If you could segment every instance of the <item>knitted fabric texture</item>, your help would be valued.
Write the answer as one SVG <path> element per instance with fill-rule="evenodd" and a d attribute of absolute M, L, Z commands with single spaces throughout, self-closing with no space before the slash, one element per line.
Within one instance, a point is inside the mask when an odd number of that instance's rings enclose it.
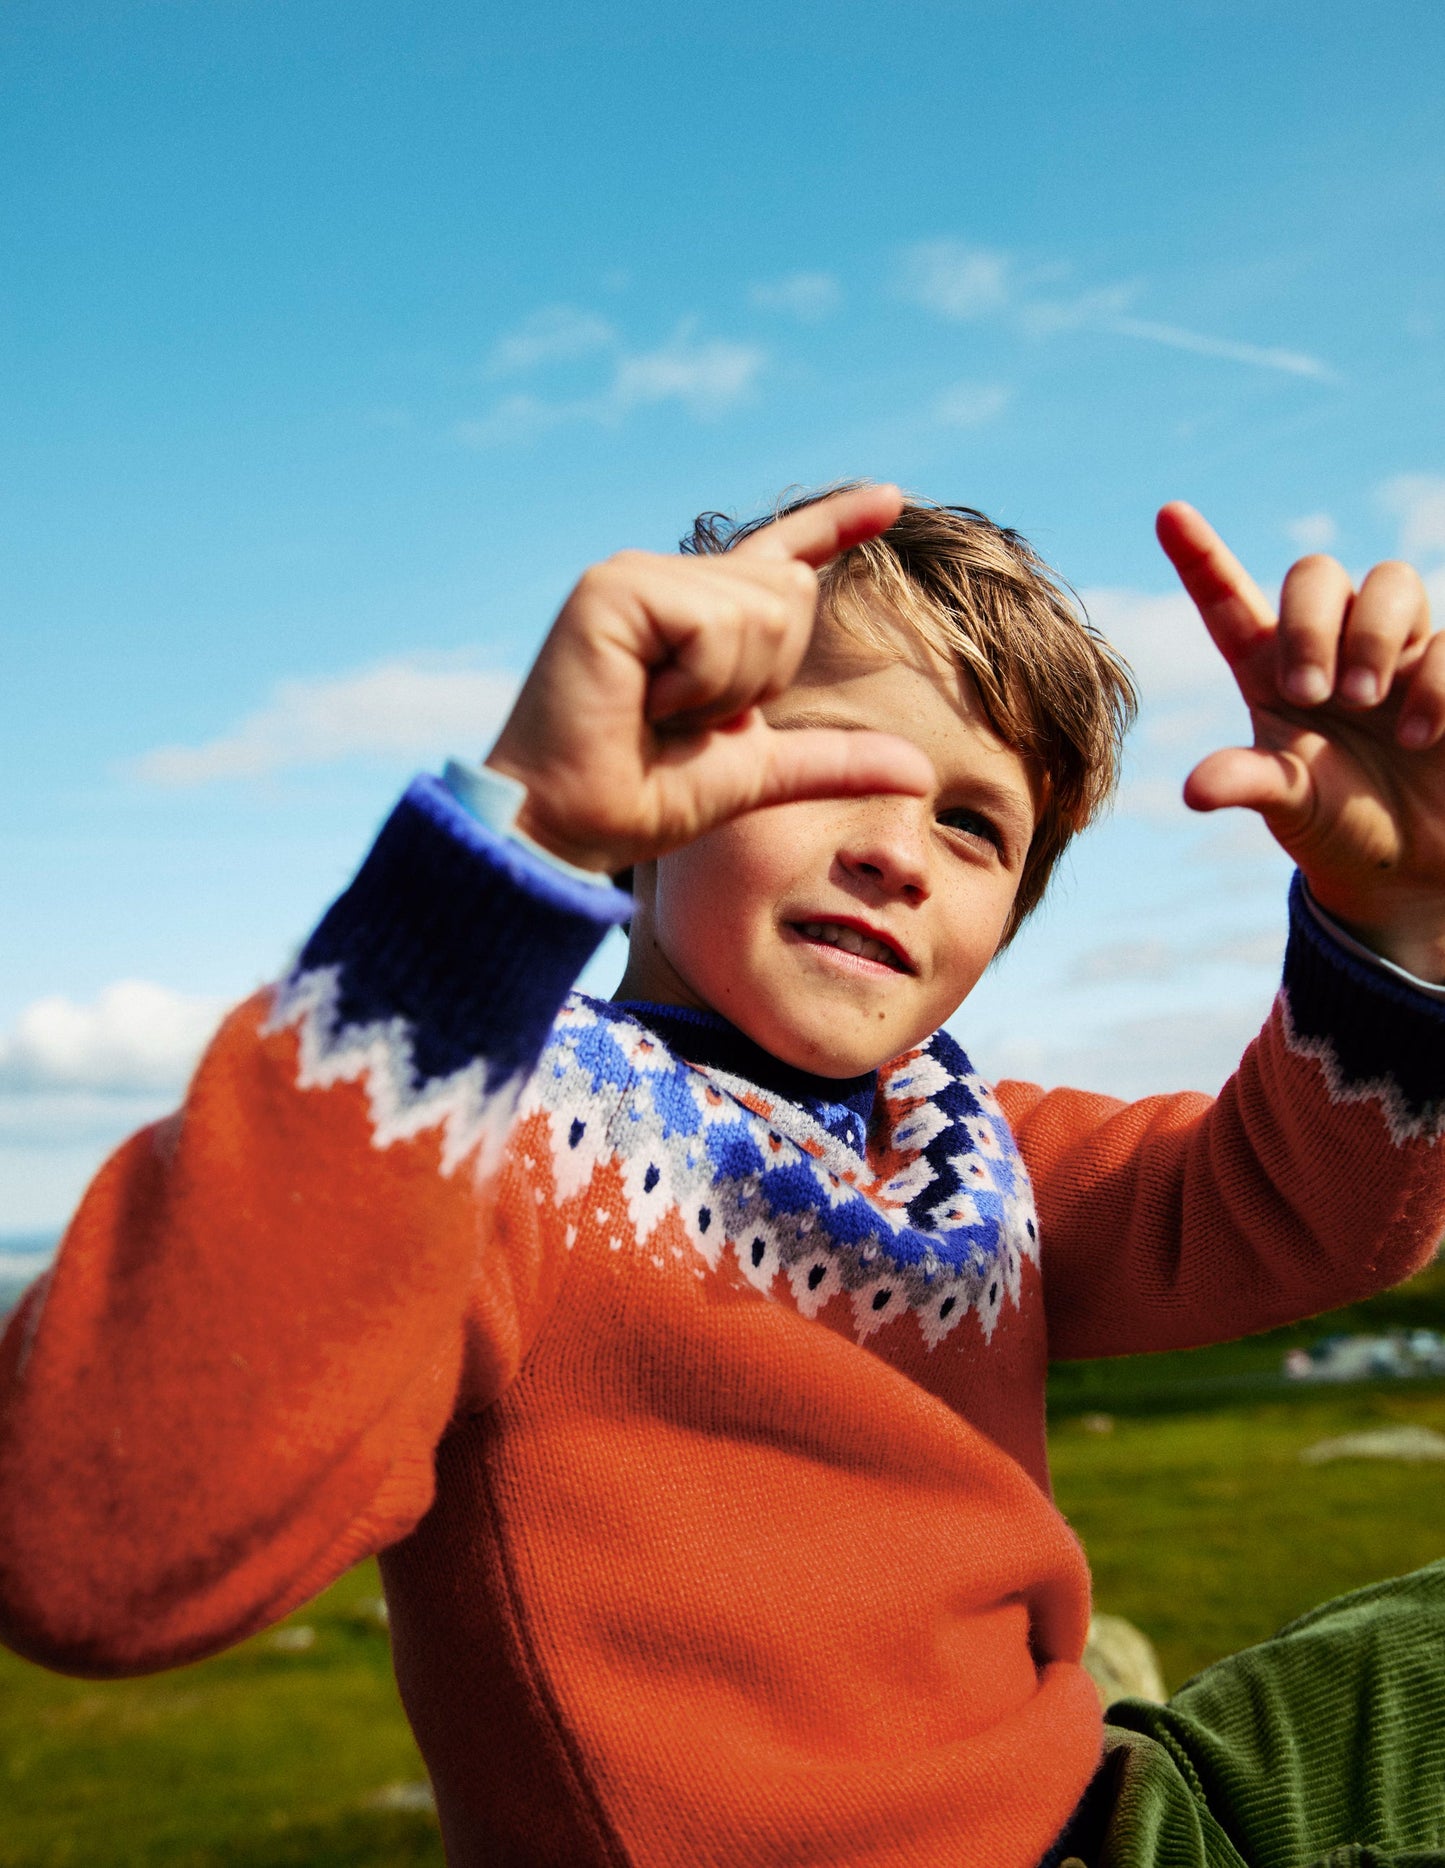
<path fill-rule="evenodd" d="M 845 1085 L 790 1071 L 721 1021 L 669 1008 L 601 1005 L 569 989 L 626 897 L 569 881 L 478 826 L 438 784 L 419 780 L 284 984 L 237 1009 L 207 1051 L 182 1111 L 119 1149 L 88 1192 L 49 1280 L 30 1294 L 0 1344 L 0 1637 L 43 1663 L 95 1675 L 177 1664 L 277 1620 L 364 1554 L 381 1551 L 399 1683 L 432 1778 L 451 1862 L 1033 1868 L 1061 1828 L 1098 1762 L 1102 1724 L 1081 1656 L 1090 1607 L 1085 1558 L 1050 1500 L 1042 1410 L 1047 1359 L 1202 1343 L 1311 1313 L 1409 1275 L 1445 1225 L 1439 1134 L 1445 1091 L 1445 1007 L 1408 1005 L 1296 915 L 1281 1000 L 1223 1094 L 1118 1101 L 1016 1083 L 989 1090 L 946 1034 Z"/>

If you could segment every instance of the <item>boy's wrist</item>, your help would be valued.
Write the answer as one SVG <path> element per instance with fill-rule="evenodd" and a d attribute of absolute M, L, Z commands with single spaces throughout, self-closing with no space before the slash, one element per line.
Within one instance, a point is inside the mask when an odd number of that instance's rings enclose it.
<path fill-rule="evenodd" d="M 1413 913 L 1402 913 L 1383 920 L 1365 919 L 1350 911 L 1353 904 L 1340 905 L 1327 890 L 1316 886 L 1307 876 L 1302 876 L 1306 902 L 1326 929 L 1366 955 L 1379 960 L 1417 984 L 1431 988 L 1445 989 L 1445 904 L 1424 903 Z"/>
<path fill-rule="evenodd" d="M 601 858 L 582 860 L 586 853 L 573 848 L 557 847 L 556 841 L 535 831 L 528 787 L 521 777 L 490 760 L 479 766 L 455 760 L 448 761 L 443 773 L 443 784 L 485 827 L 527 848 L 547 864 L 575 878 L 597 886 L 606 885 L 611 877 Z"/>

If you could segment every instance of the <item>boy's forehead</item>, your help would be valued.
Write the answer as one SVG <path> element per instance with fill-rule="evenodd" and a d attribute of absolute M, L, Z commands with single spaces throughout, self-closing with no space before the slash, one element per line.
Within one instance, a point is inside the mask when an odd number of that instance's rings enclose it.
<path fill-rule="evenodd" d="M 791 687 L 763 710 L 776 724 L 860 727 L 892 732 L 913 741 L 928 755 L 946 789 L 966 775 L 978 776 L 981 759 L 995 779 L 1024 800 L 1036 823 L 1041 801 L 1043 780 L 1035 764 L 999 734 L 989 718 L 971 674 L 961 660 L 943 654 L 919 637 L 914 629 L 881 613 L 869 616 L 877 631 L 867 638 L 821 613 L 807 654 Z"/>
<path fill-rule="evenodd" d="M 833 692 L 863 701 L 864 691 L 877 688 L 877 678 L 899 669 L 931 690 L 954 712 L 973 723 L 984 718 L 975 683 L 961 660 L 940 653 L 908 626 L 881 607 L 870 607 L 870 632 L 866 638 L 857 630 L 846 627 L 824 609 L 820 611 L 808 649 L 789 692 L 805 692 L 814 698 Z"/>

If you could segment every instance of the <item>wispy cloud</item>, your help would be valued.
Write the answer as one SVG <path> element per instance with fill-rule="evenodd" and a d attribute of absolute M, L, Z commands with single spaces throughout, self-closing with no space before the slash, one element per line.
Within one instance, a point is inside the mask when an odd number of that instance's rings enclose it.
<path fill-rule="evenodd" d="M 967 321 L 1004 311 L 1015 299 L 1014 262 L 1008 254 L 954 239 L 944 238 L 914 244 L 904 251 L 900 289 L 906 299 L 951 321 Z"/>
<path fill-rule="evenodd" d="M 1120 316 L 1104 320 L 1102 327 L 1116 334 L 1205 356 L 1319 380 L 1335 380 L 1335 372 L 1319 359 L 1304 353 L 1282 348 L 1261 346 L 1199 333 L 1170 324 Z"/>
<path fill-rule="evenodd" d="M 1397 519 L 1399 526 L 1398 548 L 1402 556 L 1417 561 L 1445 555 L 1445 476 L 1422 474 L 1401 474 L 1387 481 L 1378 489 L 1377 497 L 1386 510 Z"/>
<path fill-rule="evenodd" d="M 1025 269 L 1014 254 L 948 238 L 919 242 L 903 250 L 897 286 L 903 298 L 949 321 L 962 322 L 1007 315 L 1025 335 L 1042 340 L 1071 331 L 1091 329 L 1224 361 L 1323 381 L 1334 380 L 1335 372 L 1320 359 L 1295 349 L 1260 345 L 1135 316 L 1131 309 L 1143 290 L 1138 282 L 1118 283 L 1062 298 L 1046 296 L 1036 289 L 1058 274 L 1058 268 Z"/>
<path fill-rule="evenodd" d="M 488 372 L 496 376 L 519 374 L 547 364 L 574 360 L 617 345 L 618 337 L 612 325 L 599 316 L 564 305 L 541 308 L 494 345 L 487 361 Z"/>
<path fill-rule="evenodd" d="M 1307 552 L 1327 551 L 1336 540 L 1339 528 L 1331 514 L 1321 511 L 1303 515 L 1288 522 L 1284 528 L 1286 535 L 1295 546 Z"/>
<path fill-rule="evenodd" d="M 106 988 L 92 1004 L 80 1004 L 59 995 L 36 1000 L 23 1011 L 10 1031 L 0 1035 L 0 1094 L 66 1092 L 127 1096 L 180 1090 L 224 1010 L 224 1001 L 184 995 L 144 980 L 122 980 Z"/>
<path fill-rule="evenodd" d="M 197 785 L 219 780 L 252 779 L 290 768 L 325 765 L 361 756 L 425 761 L 459 749 L 483 749 L 505 719 L 518 686 L 515 675 L 471 667 L 460 657 L 401 658 L 327 679 L 282 681 L 266 705 L 241 719 L 231 731 L 202 744 L 159 747 L 136 759 L 130 771 L 143 782 L 172 787 Z"/>
<path fill-rule="evenodd" d="M 1079 593 L 1090 620 L 1125 657 L 1136 675 L 1144 704 L 1182 701 L 1197 702 L 1203 692 L 1233 694 L 1233 685 L 1226 667 L 1189 598 L 1182 591 L 1157 593 L 1118 587 L 1092 587 Z"/>
<path fill-rule="evenodd" d="M 597 394 L 573 399 L 550 399 L 523 392 L 504 397 L 484 417 L 457 422 L 453 433 L 466 445 L 484 447 L 531 439 L 555 427 L 578 422 L 614 427 L 640 408 L 676 403 L 700 420 L 714 419 L 752 395 L 768 360 L 762 347 L 722 339 L 698 340 L 686 324 L 666 343 L 650 351 L 619 354 L 614 360 L 609 381 Z"/>
<path fill-rule="evenodd" d="M 831 273 L 800 271 L 776 280 L 757 283 L 749 291 L 750 302 L 761 309 L 786 313 L 804 323 L 818 322 L 835 311 L 841 303 L 841 291 L 838 280 Z"/>
<path fill-rule="evenodd" d="M 996 383 L 960 382 L 943 391 L 936 399 L 932 411 L 934 420 L 940 427 L 969 428 L 982 425 L 1000 416 L 1010 404 L 1012 393 L 1008 386 Z"/>

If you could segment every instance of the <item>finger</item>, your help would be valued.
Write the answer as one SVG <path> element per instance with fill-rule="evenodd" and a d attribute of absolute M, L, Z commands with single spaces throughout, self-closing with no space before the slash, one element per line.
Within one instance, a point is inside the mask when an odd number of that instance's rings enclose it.
<path fill-rule="evenodd" d="M 650 722 L 688 730 L 733 716 L 782 692 L 795 676 L 810 640 L 817 589 L 810 573 L 808 594 L 802 592 L 794 564 L 763 561 L 745 576 L 734 570 L 696 586 L 689 575 L 693 566 L 679 567 L 682 586 L 667 593 L 672 603 L 664 610 L 660 591 L 653 591 L 654 621 L 666 645 L 667 659 L 648 681 L 647 716 Z"/>
<path fill-rule="evenodd" d="M 1209 755 L 1194 768 L 1186 779 L 1183 794 L 1185 803 L 1193 810 L 1205 812 L 1232 807 L 1250 808 L 1263 814 L 1277 831 L 1296 817 L 1302 821 L 1309 809 L 1311 795 L 1308 774 L 1302 762 L 1291 755 L 1266 752 L 1251 748 L 1225 748 Z"/>
<path fill-rule="evenodd" d="M 1275 613 L 1257 585 L 1202 515 L 1186 503 L 1178 500 L 1162 507 L 1155 522 L 1158 539 L 1216 644 L 1234 670 L 1274 632 Z"/>
<path fill-rule="evenodd" d="M 1423 582 L 1411 565 L 1388 561 L 1371 569 L 1348 612 L 1339 658 L 1336 691 L 1344 704 L 1365 708 L 1376 704 L 1389 693 L 1402 657 L 1410 663 L 1429 635 L 1429 602 Z"/>
<path fill-rule="evenodd" d="M 1328 700 L 1335 691 L 1341 641 L 1355 596 L 1352 581 L 1337 560 L 1317 554 L 1298 561 L 1287 573 L 1281 592 L 1279 631 L 1276 642 L 1275 677 L 1279 693 L 1295 705 L 1310 707 Z M 1361 680 L 1368 671 L 1362 668 Z"/>
<path fill-rule="evenodd" d="M 899 488 L 890 484 L 863 486 L 835 494 L 777 520 L 749 536 L 730 555 L 742 559 L 792 559 L 818 569 L 856 545 L 887 530 L 899 516 L 905 499 Z"/>
<path fill-rule="evenodd" d="M 687 783 L 703 802 L 687 816 L 706 827 L 748 810 L 814 798 L 886 794 L 927 795 L 936 784 L 936 774 L 926 755 L 908 740 L 885 733 L 831 729 L 774 730 L 753 713 L 730 730 L 715 732 L 701 752 L 677 755 L 687 768 Z"/>
<path fill-rule="evenodd" d="M 1399 743 L 1411 750 L 1424 750 L 1439 743 L 1445 732 L 1445 631 L 1431 636 L 1424 653 L 1409 680 L 1396 730 Z"/>
<path fill-rule="evenodd" d="M 936 784 L 935 769 L 920 748 L 898 736 L 877 732 L 814 728 L 769 732 L 760 779 L 760 805 L 816 798 L 886 794 L 927 795 Z"/>

